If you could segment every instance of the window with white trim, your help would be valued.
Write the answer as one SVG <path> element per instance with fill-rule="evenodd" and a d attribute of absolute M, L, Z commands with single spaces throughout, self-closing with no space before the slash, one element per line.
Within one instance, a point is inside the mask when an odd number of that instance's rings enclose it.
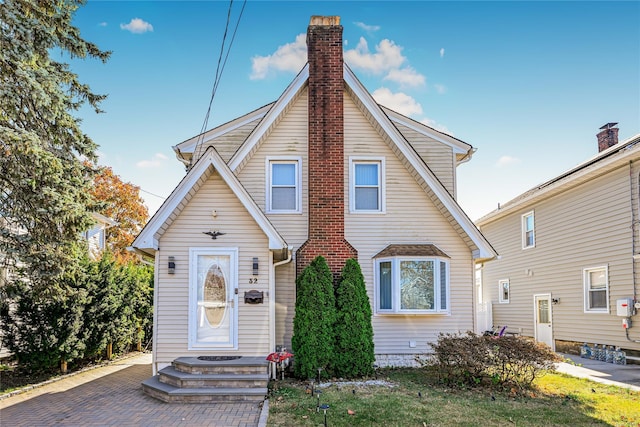
<path fill-rule="evenodd" d="M 267 175 L 266 179 L 267 185 L 266 210 L 270 213 L 301 213 L 301 158 L 267 158 Z"/>
<path fill-rule="evenodd" d="M 499 297 L 499 302 L 502 303 L 509 303 L 510 299 L 510 283 L 509 279 L 502 279 L 504 280 L 499 280 L 499 291 L 498 289 Z"/>
<path fill-rule="evenodd" d="M 596 312 L 609 313 L 608 299 L 608 269 L 606 265 L 601 267 L 591 268 L 584 269 L 584 306 L 585 312 Z"/>
<path fill-rule="evenodd" d="M 417 314 L 438 313 L 449 313 L 449 260 L 438 258 L 393 257 L 376 259 L 375 263 L 376 285 L 376 312 L 381 313 L 413 313 Z"/>
<path fill-rule="evenodd" d="M 534 212 L 532 211 L 523 215 L 522 216 L 522 245 L 523 249 L 535 247 L 535 233 Z"/>
<path fill-rule="evenodd" d="M 350 158 L 350 212 L 384 212 L 384 158 Z"/>

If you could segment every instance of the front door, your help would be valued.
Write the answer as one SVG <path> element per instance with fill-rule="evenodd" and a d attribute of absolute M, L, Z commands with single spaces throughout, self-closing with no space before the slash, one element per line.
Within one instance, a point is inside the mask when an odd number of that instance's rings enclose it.
<path fill-rule="evenodd" d="M 193 248 L 190 251 L 190 301 L 189 324 L 189 349 L 237 349 L 237 249 L 215 249 Z"/>
<path fill-rule="evenodd" d="M 534 295 L 535 327 L 535 340 L 546 344 L 554 350 L 555 350 L 553 336 L 552 321 L 551 298 L 551 294 L 545 294 L 541 295 Z"/>

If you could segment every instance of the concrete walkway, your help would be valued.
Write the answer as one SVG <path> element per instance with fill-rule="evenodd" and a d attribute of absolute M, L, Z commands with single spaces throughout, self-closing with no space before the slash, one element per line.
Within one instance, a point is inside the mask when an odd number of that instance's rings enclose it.
<path fill-rule="evenodd" d="M 175 404 L 167 404 L 147 396 L 142 392 L 141 381 L 152 376 L 151 354 L 143 354 L 61 379 L 19 394 L 0 400 L 0 426 L 152 426 L 156 427 L 177 426 L 254 427 L 266 422 L 266 415 L 261 416 L 261 407 L 255 403 Z"/>
<path fill-rule="evenodd" d="M 623 365 L 617 365 L 595 360 L 581 358 L 578 356 L 566 354 L 561 354 L 561 356 L 570 359 L 573 363 L 559 363 L 557 369 L 559 371 L 576 377 L 589 379 L 596 382 L 626 388 L 640 392 L 640 365 L 635 364 Z"/>

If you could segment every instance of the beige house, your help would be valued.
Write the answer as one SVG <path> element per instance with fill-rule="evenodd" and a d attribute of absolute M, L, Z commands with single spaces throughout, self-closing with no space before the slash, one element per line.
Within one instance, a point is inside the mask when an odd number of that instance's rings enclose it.
<path fill-rule="evenodd" d="M 325 256 L 335 276 L 339 274 L 346 259 L 356 257 L 362 268 L 372 306 L 376 358 L 380 364 L 404 364 L 413 361 L 415 354 L 425 353 L 439 333 L 475 330 L 474 301 L 474 262 L 496 257 L 495 251 L 456 202 L 456 166 L 470 159 L 474 147 L 377 104 L 342 59 L 342 28 L 337 17 L 313 17 L 308 30 L 308 62 L 277 101 L 174 146 L 177 158 L 188 167 L 184 178 L 135 240 L 133 247 L 155 258 L 155 298 L 153 352 L 154 373 L 181 357 L 228 355 L 264 357 L 282 347 L 290 348 L 293 328 L 296 276 L 317 254 Z"/>
<path fill-rule="evenodd" d="M 615 346 L 632 351 L 640 351 L 640 317 L 634 314 L 634 301 L 638 302 L 640 263 L 640 208 L 639 204 L 640 134 L 618 144 L 618 130 L 615 123 L 608 123 L 597 136 L 599 151 L 597 155 L 563 174 L 524 193 L 477 221 L 478 226 L 500 255 L 499 259 L 479 266 L 479 287 L 482 297 L 478 304 L 492 314 L 492 325 L 507 325 L 509 331 L 532 337 L 559 350 L 568 350 L 584 343 Z"/>

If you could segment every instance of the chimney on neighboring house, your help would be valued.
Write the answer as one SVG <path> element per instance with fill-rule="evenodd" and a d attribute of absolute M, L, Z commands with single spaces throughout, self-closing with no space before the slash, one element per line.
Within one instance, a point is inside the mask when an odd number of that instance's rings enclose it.
<path fill-rule="evenodd" d="M 618 133 L 619 129 L 615 126 L 619 123 L 608 123 L 601 127 L 600 126 L 601 131 L 597 135 L 598 145 L 599 153 L 606 149 L 615 145 L 618 143 Z"/>
<path fill-rule="evenodd" d="M 297 275 L 318 255 L 324 256 L 334 276 L 334 280 L 338 278 L 346 260 L 350 258 L 357 258 L 357 252 L 345 239 L 344 221 L 345 203 L 344 115 L 343 102 L 344 91 L 342 27 L 339 16 L 312 16 L 307 32 L 307 43 L 309 68 L 308 89 L 308 224 L 308 239 L 298 250 L 296 256 Z"/>

